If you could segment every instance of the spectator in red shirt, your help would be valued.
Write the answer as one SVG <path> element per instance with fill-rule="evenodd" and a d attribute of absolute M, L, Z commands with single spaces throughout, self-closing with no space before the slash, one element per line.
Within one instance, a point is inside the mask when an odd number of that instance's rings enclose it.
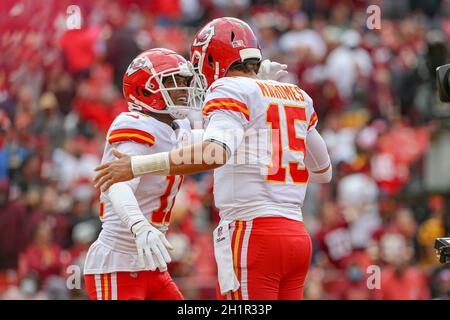
<path fill-rule="evenodd" d="M 62 252 L 58 244 L 52 241 L 52 230 L 47 222 L 39 222 L 34 230 L 33 241 L 24 251 L 19 260 L 19 277 L 24 276 L 32 272 L 36 272 L 39 276 L 40 283 L 44 285 L 47 278 L 52 275 L 58 275 L 62 274 L 64 263 L 63 265 Z"/>
<path fill-rule="evenodd" d="M 346 261 L 351 255 L 353 251 L 353 248 L 349 226 L 338 210 L 336 204 L 330 202 L 323 205 L 320 217 L 320 226 L 315 236 L 315 239 L 321 251 L 325 252 L 332 264 L 338 268 L 345 268 Z"/>
<path fill-rule="evenodd" d="M 0 271 L 17 268 L 17 259 L 19 254 L 26 244 L 27 236 L 23 231 L 23 224 L 26 219 L 26 214 L 25 207 L 18 201 L 8 201 L 9 197 L 10 183 L 6 180 L 1 180 L 0 183 Z"/>
<path fill-rule="evenodd" d="M 93 65 L 97 55 L 95 51 L 95 43 L 100 33 L 100 28 L 84 28 L 78 29 L 67 30 L 61 37 L 59 42 L 64 55 L 68 71 L 76 77 L 87 74 L 92 65 Z"/>
<path fill-rule="evenodd" d="M 415 251 L 412 246 L 408 245 L 405 238 L 401 236 L 397 238 L 396 245 L 390 246 L 391 253 L 390 254 L 390 264 L 381 268 L 381 286 L 380 290 L 376 290 L 376 298 L 383 300 L 422 300 L 431 298 L 426 276 L 419 268 L 410 264 Z"/>

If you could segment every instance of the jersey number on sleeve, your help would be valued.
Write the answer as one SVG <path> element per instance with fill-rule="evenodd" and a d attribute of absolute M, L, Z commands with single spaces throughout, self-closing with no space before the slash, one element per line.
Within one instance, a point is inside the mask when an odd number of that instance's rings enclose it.
<path fill-rule="evenodd" d="M 266 181 L 286 183 L 286 178 L 287 168 L 283 163 L 283 152 L 291 152 L 300 153 L 304 160 L 306 148 L 305 139 L 297 135 L 295 126 L 296 122 L 306 122 L 307 118 L 305 108 L 297 105 L 283 105 L 286 121 L 282 121 L 280 117 L 280 109 L 278 103 L 270 103 L 266 111 L 266 122 L 270 124 L 271 128 L 272 162 L 268 169 L 268 173 L 266 176 Z M 300 167 L 298 161 L 290 161 L 288 164 L 289 173 L 294 183 L 307 183 L 308 179 L 308 172 L 306 167 Z M 282 137 L 287 131 L 288 150 L 283 150 Z"/>

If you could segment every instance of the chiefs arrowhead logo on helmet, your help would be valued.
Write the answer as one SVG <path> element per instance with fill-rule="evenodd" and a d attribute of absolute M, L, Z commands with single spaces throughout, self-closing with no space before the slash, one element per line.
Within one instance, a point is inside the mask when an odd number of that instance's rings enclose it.
<path fill-rule="evenodd" d="M 193 44 L 191 45 L 196 46 L 202 46 L 208 43 L 215 34 L 215 27 L 212 25 L 208 25 L 202 29 L 199 33 L 198 37 L 195 38 Z"/>
<path fill-rule="evenodd" d="M 126 71 L 126 75 L 129 76 L 141 69 L 146 68 L 150 68 L 151 66 L 151 64 L 146 56 L 138 56 L 138 57 L 134 59 L 127 69 Z"/>

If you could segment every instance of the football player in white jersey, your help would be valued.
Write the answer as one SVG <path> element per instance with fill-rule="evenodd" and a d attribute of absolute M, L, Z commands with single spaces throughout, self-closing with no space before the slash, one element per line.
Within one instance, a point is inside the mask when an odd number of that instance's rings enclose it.
<path fill-rule="evenodd" d="M 84 272 L 87 291 L 91 299 L 107 300 L 112 299 L 182 299 L 183 297 L 167 271 L 167 265 L 171 260 L 168 250 L 171 246 L 164 236 L 169 224 L 171 212 L 178 191 L 183 180 L 183 175 L 138 177 L 126 182 L 117 183 L 107 192 L 101 193 L 100 216 L 102 223 L 102 230 L 98 238 L 91 246 L 86 257 Z M 129 105 L 129 112 L 123 112 L 114 120 L 108 132 L 102 162 L 113 161 L 112 148 L 131 155 L 142 155 L 169 151 L 179 146 L 180 136 L 191 128 L 186 114 L 192 109 L 193 89 L 190 85 L 198 78 L 194 73 L 192 65 L 181 56 L 170 50 L 158 48 L 145 51 L 135 58 L 129 66 L 123 78 L 123 93 Z"/>
<path fill-rule="evenodd" d="M 331 179 L 331 165 L 325 143 L 315 128 L 318 120 L 310 97 L 296 85 L 270 80 L 260 80 L 257 76 L 262 58 L 256 37 L 250 27 L 243 21 L 233 18 L 220 18 L 207 23 L 197 34 L 191 47 L 191 61 L 208 89 L 204 98 L 203 113 L 206 128 L 203 137 L 203 142 L 168 152 L 130 157 L 123 152 L 113 151 L 118 160 L 97 167 L 96 186 L 105 190 L 115 183 L 136 177 L 187 174 L 214 169 L 214 189 L 215 203 L 220 212 L 221 222 L 214 232 L 215 256 L 218 268 L 218 298 L 237 299 L 302 299 L 304 283 L 311 257 L 311 241 L 302 221 L 302 206 L 308 182 L 328 183 Z"/>

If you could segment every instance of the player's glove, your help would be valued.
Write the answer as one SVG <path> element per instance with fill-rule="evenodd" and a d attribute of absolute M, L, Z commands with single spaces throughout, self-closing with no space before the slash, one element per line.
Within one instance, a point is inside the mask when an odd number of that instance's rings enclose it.
<path fill-rule="evenodd" d="M 277 81 L 283 77 L 284 76 L 288 74 L 289 73 L 285 70 L 287 69 L 287 65 L 285 64 L 281 64 L 277 62 L 267 59 L 262 61 L 257 75 L 257 78 L 261 80 L 277 80 Z"/>
<path fill-rule="evenodd" d="M 154 227 L 145 219 L 134 224 L 131 229 L 132 233 L 134 234 L 137 248 L 139 268 L 145 268 L 145 257 L 148 261 L 150 270 L 154 271 L 157 267 L 161 272 L 167 270 L 167 263 L 171 263 L 171 259 L 167 249 L 173 249 L 172 245 L 169 243 L 164 234 Z"/>

